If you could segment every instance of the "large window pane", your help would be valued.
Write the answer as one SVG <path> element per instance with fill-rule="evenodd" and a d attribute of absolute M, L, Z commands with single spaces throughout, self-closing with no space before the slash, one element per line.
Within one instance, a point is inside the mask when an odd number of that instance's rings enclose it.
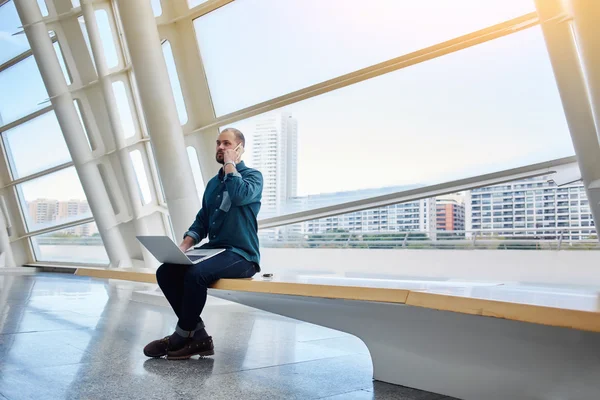
<path fill-rule="evenodd" d="M 33 237 L 31 239 L 34 250 L 36 260 L 46 262 L 59 262 L 93 264 L 108 264 L 109 260 L 102 241 L 95 223 L 89 223 L 69 228 L 60 230 Z"/>
<path fill-rule="evenodd" d="M 0 107 L 0 125 L 6 124 L 29 114 L 50 104 L 49 102 L 44 102 L 48 99 L 48 95 L 34 58 L 31 56 L 0 73 Z M 10 92 L 10 96 L 4 95 Z"/>
<path fill-rule="evenodd" d="M 42 171 L 72 160 L 54 112 L 50 111 L 36 118 L 7 131 L 2 134 L 13 178 L 16 179 Z"/>
<path fill-rule="evenodd" d="M 368 2 L 349 2 L 345 0 L 237 0 L 193 21 L 217 115 L 222 115 L 361 68 L 380 62 L 534 11 L 532 0 L 376 0 Z"/>
<path fill-rule="evenodd" d="M 92 215 L 74 166 L 66 169 L 16 185 L 24 213 L 28 231 L 34 231 L 69 222 L 91 217 Z"/>
<path fill-rule="evenodd" d="M 21 23 L 14 5 L 12 0 L 0 7 L 0 65 L 29 49 L 29 44 L 24 34 L 12 35 L 22 30 Z"/>
<path fill-rule="evenodd" d="M 540 28 L 536 27 L 522 32 L 388 74 L 297 103 L 273 113 L 256 117 L 233 125 L 245 133 L 247 139 L 246 156 L 248 163 L 262 170 L 265 181 L 263 203 L 283 213 L 286 203 L 295 204 L 293 193 L 296 189 L 298 196 L 393 186 L 410 187 L 433 184 L 572 155 L 573 148 Z M 297 171 L 297 188 L 289 187 L 290 171 Z M 331 203 L 344 201 L 334 196 Z"/>

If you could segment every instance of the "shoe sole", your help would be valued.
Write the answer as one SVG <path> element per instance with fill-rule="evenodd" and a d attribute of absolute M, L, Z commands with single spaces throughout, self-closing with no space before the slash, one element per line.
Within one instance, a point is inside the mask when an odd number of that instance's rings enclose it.
<path fill-rule="evenodd" d="M 167 355 L 166 359 L 171 360 L 185 360 L 190 358 L 193 356 L 197 355 L 201 357 L 211 356 L 214 355 L 214 350 L 209 350 L 205 351 L 197 352 L 183 356 L 178 356 L 176 357 Z"/>
<path fill-rule="evenodd" d="M 167 355 L 166 353 L 161 355 L 153 355 L 147 354 L 145 351 L 144 354 L 146 357 L 153 358 L 161 358 Z"/>

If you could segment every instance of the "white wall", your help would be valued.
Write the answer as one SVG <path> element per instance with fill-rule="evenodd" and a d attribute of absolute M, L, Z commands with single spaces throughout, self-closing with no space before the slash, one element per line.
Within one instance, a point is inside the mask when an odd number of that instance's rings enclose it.
<path fill-rule="evenodd" d="M 600 285 L 600 251 L 533 251 L 511 250 L 392 250 L 370 249 L 322 249 L 262 248 L 261 253 L 261 272 L 286 273 L 319 274 L 333 273 L 346 276 L 355 276 L 359 274 L 373 278 L 399 278 L 448 279 L 480 281 L 522 282 L 551 284 Z"/>

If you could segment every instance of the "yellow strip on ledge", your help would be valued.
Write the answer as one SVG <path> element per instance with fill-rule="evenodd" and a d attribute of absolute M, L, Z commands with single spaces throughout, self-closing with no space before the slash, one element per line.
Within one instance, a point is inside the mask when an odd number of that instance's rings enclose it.
<path fill-rule="evenodd" d="M 213 289 L 275 294 L 325 298 L 383 302 L 405 304 L 409 291 L 404 289 L 389 289 L 349 286 L 320 285 L 300 283 L 269 281 L 261 281 L 249 279 L 221 279 L 212 286 Z M 75 275 L 109 279 L 116 279 L 150 283 L 156 283 L 156 276 L 151 273 L 110 269 L 78 268 Z"/>
<path fill-rule="evenodd" d="M 431 309 L 498 318 L 516 321 L 596 332 L 600 332 L 600 313 L 596 312 L 576 310 L 509 302 L 438 294 L 419 291 L 410 291 L 406 305 Z"/>
<path fill-rule="evenodd" d="M 213 289 L 237 291 L 338 299 L 384 302 L 404 304 L 417 307 L 491 317 L 524 322 L 595 332 L 600 332 L 600 313 L 498 301 L 454 296 L 418 291 L 411 291 L 403 289 L 394 289 L 323 285 L 269 281 L 261 281 L 249 279 L 221 279 L 212 286 Z M 109 279 L 116 279 L 149 283 L 156 283 L 156 278 L 154 273 L 121 270 L 93 268 L 77 268 L 75 275 Z"/>

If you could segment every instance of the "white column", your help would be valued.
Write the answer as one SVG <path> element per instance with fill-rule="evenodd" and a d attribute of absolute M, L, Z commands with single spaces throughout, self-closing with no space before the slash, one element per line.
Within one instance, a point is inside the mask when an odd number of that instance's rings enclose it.
<path fill-rule="evenodd" d="M 581 31 L 580 44 L 581 54 L 580 54 L 569 22 L 557 20 L 555 16 L 568 15 L 561 0 L 534 0 L 542 23 L 542 28 L 570 132 L 577 157 L 579 166 L 596 227 L 600 226 L 600 145 L 589 95 L 596 99 L 596 116 L 600 118 L 600 70 L 600 56 L 592 53 L 600 48 L 597 39 L 600 30 L 595 25 L 594 16 L 599 16 L 598 5 L 593 6 L 591 1 L 572 1 L 576 12 L 574 16 L 575 26 L 580 25 L 577 29 Z M 586 88 L 586 77 L 583 71 L 583 66 L 596 68 L 596 71 L 588 70 Z"/>
<path fill-rule="evenodd" d="M 151 139 L 172 222 L 176 237 L 181 238 L 192 222 L 200 207 L 200 203 L 197 195 L 184 141 L 183 132 L 180 124 L 165 62 L 160 44 L 160 40 L 150 1 L 146 0 L 118 0 L 117 4 L 123 25 L 125 39 L 128 47 L 147 126 Z"/>
<path fill-rule="evenodd" d="M 112 88 L 112 82 L 110 78 L 99 30 L 96 20 L 93 7 L 89 0 L 85 0 L 81 2 L 81 6 L 89 38 L 90 46 L 93 54 L 97 72 L 107 112 L 112 135 L 114 139 L 117 153 L 122 170 L 126 185 L 126 188 L 131 204 L 130 204 L 133 216 L 133 222 L 136 235 L 148 235 L 149 231 L 145 222 L 141 217 L 141 206 L 142 206 L 138 184 L 129 153 L 121 123 L 120 118 Z M 140 244 L 145 265 L 150 265 L 154 259 L 145 247 Z"/>
<path fill-rule="evenodd" d="M 131 260 L 116 221 L 107 192 L 104 186 L 97 166 L 93 159 L 81 124 L 55 52 L 36 0 L 16 0 L 15 4 L 40 72 L 53 106 L 58 121 L 64 136 L 84 191 L 110 260 L 112 266 L 131 266 Z"/>

